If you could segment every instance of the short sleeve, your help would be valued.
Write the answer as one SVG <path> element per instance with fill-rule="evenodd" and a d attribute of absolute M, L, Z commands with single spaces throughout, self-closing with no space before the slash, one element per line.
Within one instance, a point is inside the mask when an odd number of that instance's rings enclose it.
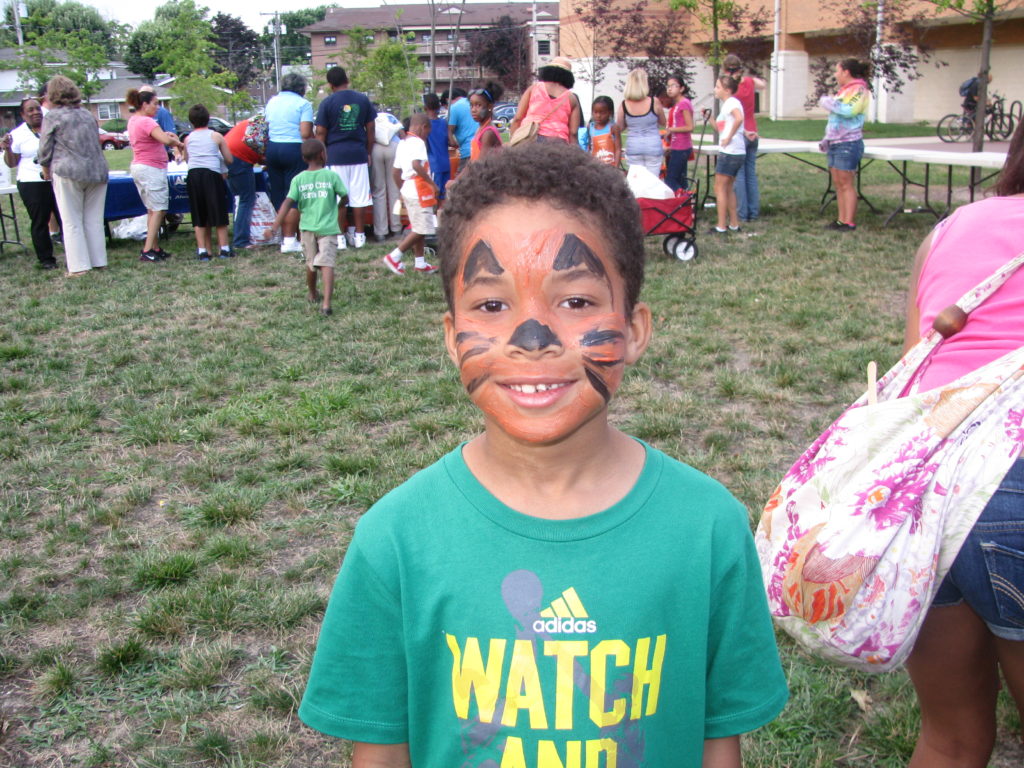
<path fill-rule="evenodd" d="M 374 121 L 378 115 L 378 113 L 368 98 L 367 97 L 366 103 L 368 111 L 368 115 L 367 119 L 364 124 L 368 124 Z"/>
<path fill-rule="evenodd" d="M 773 720 L 783 708 L 789 696 L 765 596 L 759 563 L 744 508 L 736 502 L 736 513 L 715 529 L 713 551 L 717 551 L 716 580 L 711 597 L 708 642 L 707 693 L 705 719 L 705 738 L 721 738 L 751 731 Z"/>
<path fill-rule="evenodd" d="M 312 728 L 332 736 L 363 742 L 387 744 L 408 742 L 407 675 L 400 600 L 393 587 L 384 580 L 354 540 L 347 553 L 327 608 L 305 693 L 298 712 L 300 719 Z"/>
<path fill-rule="evenodd" d="M 313 122 L 313 117 L 312 104 L 304 99 L 301 99 L 301 103 L 299 107 L 299 122 Z"/>
<path fill-rule="evenodd" d="M 328 123 L 326 113 L 327 100 L 325 99 L 319 106 L 316 114 L 315 125 L 320 126 L 327 127 Z"/>
<path fill-rule="evenodd" d="M 299 186 L 299 175 L 297 175 L 291 180 L 287 197 L 296 203 L 300 199 Z"/>

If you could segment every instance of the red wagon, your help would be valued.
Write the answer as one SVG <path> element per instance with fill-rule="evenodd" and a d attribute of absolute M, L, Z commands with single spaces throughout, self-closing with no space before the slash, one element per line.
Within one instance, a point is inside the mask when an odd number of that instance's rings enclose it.
<path fill-rule="evenodd" d="M 663 250 L 667 255 L 675 257 L 681 261 L 690 261 L 696 258 L 698 254 L 695 229 L 696 205 L 697 195 L 695 190 L 691 191 L 679 189 L 675 197 L 663 200 L 646 198 L 638 198 L 643 228 L 645 235 L 666 235 L 663 244 Z"/>

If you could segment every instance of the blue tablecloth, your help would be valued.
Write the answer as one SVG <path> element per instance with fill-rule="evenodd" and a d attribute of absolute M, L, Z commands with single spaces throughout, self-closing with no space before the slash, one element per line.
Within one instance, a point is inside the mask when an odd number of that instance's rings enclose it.
<path fill-rule="evenodd" d="M 126 174 L 110 174 L 105 201 L 104 220 L 111 221 L 145 215 L 146 211 L 133 180 Z M 186 214 L 190 212 L 189 201 L 186 186 L 186 173 L 168 173 L 169 199 L 168 213 Z M 259 171 L 256 174 L 256 192 L 267 190 L 265 172 Z M 232 197 L 229 201 L 229 210 L 234 211 L 234 201 Z"/>

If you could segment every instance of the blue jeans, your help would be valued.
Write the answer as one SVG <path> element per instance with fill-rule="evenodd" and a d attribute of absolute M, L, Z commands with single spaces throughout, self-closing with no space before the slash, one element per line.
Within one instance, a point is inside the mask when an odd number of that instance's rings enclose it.
<path fill-rule="evenodd" d="M 759 218 L 760 208 L 759 188 L 756 170 L 756 162 L 759 139 L 750 140 L 744 136 L 746 147 L 745 161 L 736 177 L 735 190 L 737 200 L 738 218 L 743 221 L 751 221 Z"/>
<path fill-rule="evenodd" d="M 306 169 L 307 165 L 301 156 L 301 143 L 278 142 L 268 141 L 265 156 L 269 185 L 269 196 L 275 212 L 279 210 L 288 193 L 292 179 Z"/>
<path fill-rule="evenodd" d="M 996 636 L 1009 640 L 1024 641 L 1024 459 L 1018 458 L 1005 477 L 972 529 L 935 596 L 932 606 L 955 605 L 965 601 L 981 618 Z"/>
<path fill-rule="evenodd" d="M 233 224 L 233 237 L 232 246 L 235 250 L 247 247 L 250 243 L 250 224 L 255 201 L 255 179 L 253 171 L 253 165 L 235 156 L 233 163 L 228 166 L 228 184 L 231 194 L 239 198 Z"/>
<path fill-rule="evenodd" d="M 670 150 L 666 172 L 666 177 L 665 182 L 674 192 L 680 189 L 684 189 L 688 186 L 687 169 L 687 164 L 692 153 L 690 149 L 682 150 Z"/>

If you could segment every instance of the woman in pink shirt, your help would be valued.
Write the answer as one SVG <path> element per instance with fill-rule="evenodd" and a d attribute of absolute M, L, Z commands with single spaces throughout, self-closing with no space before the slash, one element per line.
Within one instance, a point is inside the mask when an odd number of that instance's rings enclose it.
<path fill-rule="evenodd" d="M 909 768 L 986 767 L 994 744 L 996 729 L 996 701 L 1000 669 L 1024 721 L 1024 460 L 1018 457 L 977 521 L 932 602 L 907 666 L 920 703 L 922 726 Z M 1024 250 L 1024 124 L 1018 124 L 993 197 L 959 208 L 928 235 L 917 252 L 909 291 L 905 339 L 908 350 L 931 326 L 936 315 Z M 948 383 L 1024 345 L 1024 267 L 972 312 L 963 328 L 942 342 L 930 359 L 919 386 L 921 392 Z M 1024 402 L 1005 417 L 1008 424 L 1019 423 Z"/>
<path fill-rule="evenodd" d="M 522 124 L 538 123 L 538 140 L 558 140 L 568 143 L 576 141 L 577 132 L 581 124 L 582 112 L 578 98 L 571 91 L 574 85 L 574 77 L 569 60 L 562 57 L 554 57 L 549 64 L 540 68 L 538 72 L 538 80 L 519 101 L 516 115 L 510 126 L 510 132 L 514 133 Z"/>
<path fill-rule="evenodd" d="M 127 130 L 133 157 L 130 167 L 130 174 L 137 187 L 141 199 L 147 210 L 147 234 L 144 246 L 140 254 L 140 261 L 149 262 L 163 261 L 171 255 L 158 246 L 159 231 L 167 211 L 169 198 L 167 180 L 168 160 L 165 145 L 182 151 L 184 146 L 177 136 L 162 130 L 154 118 L 159 107 L 159 100 L 154 92 L 131 89 L 126 94 L 126 102 L 135 110 L 128 122 Z"/>

